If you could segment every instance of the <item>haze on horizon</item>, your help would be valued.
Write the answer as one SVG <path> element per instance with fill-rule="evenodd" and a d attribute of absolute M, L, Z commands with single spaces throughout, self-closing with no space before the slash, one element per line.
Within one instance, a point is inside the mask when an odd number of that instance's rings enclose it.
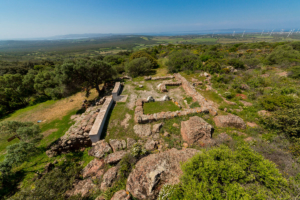
<path fill-rule="evenodd" d="M 48 37 L 58 35 L 94 33 L 145 33 L 198 31 L 212 29 L 228 29 L 232 28 L 251 29 L 265 29 L 294 28 L 297 30 L 300 26 L 300 0 L 291 0 L 287 1 L 281 0 L 245 0 L 241 1 L 235 0 L 191 0 L 187 2 L 180 0 L 132 0 L 128 1 L 120 0 L 54 0 L 42 0 L 44 1 L 32 0 L 25 1 L 17 0 L 2 0 L 0 3 L 0 40 L 23 38 L 31 38 Z"/>

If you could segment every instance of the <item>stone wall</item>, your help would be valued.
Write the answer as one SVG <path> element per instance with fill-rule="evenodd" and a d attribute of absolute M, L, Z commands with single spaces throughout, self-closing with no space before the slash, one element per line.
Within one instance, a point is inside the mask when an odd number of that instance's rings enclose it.
<path fill-rule="evenodd" d="M 176 74 L 174 74 L 174 75 L 177 80 L 182 82 L 182 86 L 185 91 L 187 94 L 188 95 L 192 97 L 194 101 L 198 101 L 202 107 L 203 108 L 206 110 L 208 109 L 210 114 L 215 115 L 217 115 L 217 109 L 213 107 L 213 102 L 206 99 L 196 91 L 194 87 L 183 77 L 178 73 Z"/>
<path fill-rule="evenodd" d="M 118 97 L 121 87 L 121 83 L 120 82 L 116 82 L 114 88 L 112 92 L 112 96 L 114 101 L 117 101 Z"/>
<path fill-rule="evenodd" d="M 148 76 L 149 77 L 144 77 L 144 80 L 161 80 L 172 79 L 175 77 L 173 76 L 169 75 L 171 76 L 154 77 Z"/>
<path fill-rule="evenodd" d="M 88 135 L 93 144 L 100 140 L 101 135 L 107 116 L 109 111 L 113 103 L 113 99 L 110 95 L 110 97 L 107 97 L 100 111 L 97 116 L 95 121 Z"/>
<path fill-rule="evenodd" d="M 165 87 L 168 86 L 178 86 L 182 84 L 180 81 L 178 82 L 170 82 L 162 83 L 160 87 L 162 93 L 163 92 L 168 92 L 167 88 Z"/>

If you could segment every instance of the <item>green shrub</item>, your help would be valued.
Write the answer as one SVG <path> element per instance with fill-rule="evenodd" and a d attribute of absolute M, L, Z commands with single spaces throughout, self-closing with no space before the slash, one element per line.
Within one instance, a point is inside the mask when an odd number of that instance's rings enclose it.
<path fill-rule="evenodd" d="M 286 62 L 295 62 L 295 61 L 299 62 L 300 56 L 300 52 L 296 50 L 293 49 L 293 47 L 287 44 L 283 45 L 281 45 L 276 47 L 271 54 L 269 54 L 266 58 L 266 63 L 269 64 L 280 64 Z"/>
<path fill-rule="evenodd" d="M 126 64 L 126 65 L 125 69 L 127 73 L 131 76 L 136 77 L 140 75 L 146 75 L 150 72 L 152 68 L 151 63 L 146 57 L 140 57 L 142 58 L 137 58 L 133 60 Z"/>
<path fill-rule="evenodd" d="M 208 60 L 205 65 L 204 65 L 200 68 L 204 71 L 206 71 L 210 73 L 211 74 L 220 73 L 222 69 L 221 68 L 220 62 L 219 64 L 217 61 L 212 60 Z"/>
<path fill-rule="evenodd" d="M 258 154 L 247 146 L 239 146 L 236 151 L 232 151 L 228 147 L 220 146 L 220 147 L 203 152 L 196 155 L 187 162 L 182 165 L 183 174 L 179 186 L 168 192 L 170 197 L 167 199 L 182 199 L 186 200 L 195 199 L 217 200 L 230 199 L 289 199 L 290 197 L 287 191 L 288 189 L 288 182 L 279 171 L 274 163 L 264 159 L 262 155 Z"/>
<path fill-rule="evenodd" d="M 232 59 L 228 61 L 228 64 L 232 66 L 236 69 L 244 69 L 245 68 L 244 64 L 241 60 L 237 59 Z"/>
<path fill-rule="evenodd" d="M 289 137 L 300 137 L 300 105 L 299 103 L 295 103 L 292 108 L 285 107 L 277 110 L 270 116 L 263 119 L 264 122 L 267 128 L 271 129 L 278 133 L 282 133 L 287 135 Z"/>
<path fill-rule="evenodd" d="M 261 100 L 260 98 L 260 103 L 264 108 L 265 109 L 269 111 L 274 111 L 280 108 L 290 108 L 294 107 L 294 103 L 298 102 L 297 101 L 294 97 L 290 96 L 282 95 L 267 95 L 269 96 L 264 96 Z"/>
<path fill-rule="evenodd" d="M 120 64 L 125 61 L 124 57 L 120 55 L 107 55 L 109 56 L 105 56 L 103 60 L 104 61 L 110 64 L 111 65 L 115 65 Z"/>
<path fill-rule="evenodd" d="M 194 102 L 190 105 L 190 109 L 191 108 L 201 107 L 199 103 L 200 102 Z"/>
<path fill-rule="evenodd" d="M 223 95 L 224 97 L 228 99 L 232 99 L 234 96 L 234 94 L 230 92 L 225 92 Z"/>
<path fill-rule="evenodd" d="M 295 66 L 291 68 L 289 72 L 289 75 L 288 76 L 295 79 L 300 79 L 300 66 Z"/>
<path fill-rule="evenodd" d="M 138 58 L 146 57 L 151 63 L 151 68 L 154 68 L 158 66 L 157 60 L 146 52 L 142 51 L 139 51 L 132 53 L 130 57 L 130 59 L 131 61 Z"/>
<path fill-rule="evenodd" d="M 199 69 L 202 64 L 198 56 L 197 56 L 189 51 L 185 50 L 186 51 L 178 51 L 174 52 L 169 55 L 169 61 L 165 63 L 168 67 L 168 69 L 170 72 L 189 71 L 193 71 Z"/>
<path fill-rule="evenodd" d="M 144 148 L 143 148 L 141 144 L 137 143 L 135 143 L 132 147 L 130 151 L 131 155 L 135 157 L 137 157 L 145 155 L 147 152 L 148 151 Z"/>

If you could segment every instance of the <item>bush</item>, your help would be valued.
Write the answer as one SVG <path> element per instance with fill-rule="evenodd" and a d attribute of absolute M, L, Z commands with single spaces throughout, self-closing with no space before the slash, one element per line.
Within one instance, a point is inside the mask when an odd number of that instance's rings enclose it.
<path fill-rule="evenodd" d="M 260 98 L 260 103 L 264 108 L 265 109 L 269 111 L 274 111 L 280 108 L 292 108 L 296 105 L 294 104 L 298 101 L 293 97 L 292 96 L 278 95 L 268 95 L 270 96 L 266 96 L 261 99 Z"/>
<path fill-rule="evenodd" d="M 228 64 L 232 66 L 236 69 L 244 69 L 245 67 L 243 62 L 237 59 L 232 59 L 228 61 Z"/>
<path fill-rule="evenodd" d="M 146 57 L 151 63 L 151 67 L 154 68 L 158 66 L 157 60 L 147 53 L 143 51 L 139 51 L 132 53 L 132 55 L 130 57 L 130 59 L 131 61 L 138 58 Z"/>
<path fill-rule="evenodd" d="M 300 66 L 295 66 L 291 68 L 289 72 L 288 76 L 295 79 L 300 79 Z"/>
<path fill-rule="evenodd" d="M 232 99 L 234 96 L 235 95 L 230 92 L 226 92 L 222 95 L 227 99 Z"/>
<path fill-rule="evenodd" d="M 123 61 L 124 63 L 125 58 L 124 60 L 123 56 L 119 55 L 107 55 L 109 56 L 105 56 L 103 60 L 104 61 L 110 64 L 110 65 L 114 65 L 121 64 Z"/>
<path fill-rule="evenodd" d="M 287 135 L 289 137 L 300 137 L 300 105 L 298 102 L 297 104 L 293 104 L 293 108 L 287 108 L 287 107 L 279 109 L 273 113 L 272 114 L 271 116 L 267 117 L 263 120 L 267 128 L 271 129 L 278 133 L 282 133 Z"/>
<path fill-rule="evenodd" d="M 181 183 L 171 191 L 168 199 L 205 199 L 209 200 L 234 199 L 274 199 L 281 198 L 286 199 L 290 198 L 288 191 L 288 182 L 279 171 L 274 163 L 264 159 L 262 155 L 258 154 L 248 147 L 244 146 L 238 147 L 237 151 L 233 151 L 228 148 L 229 147 L 221 146 L 217 148 L 197 154 L 182 166 L 183 174 L 181 178 Z"/>
<path fill-rule="evenodd" d="M 147 152 L 148 151 L 144 148 L 139 143 L 135 143 L 132 147 L 130 153 L 131 151 L 131 155 L 135 157 L 137 157 L 145 155 Z"/>
<path fill-rule="evenodd" d="M 126 64 L 125 69 L 127 73 L 131 76 L 136 77 L 140 75 L 146 75 L 151 71 L 152 67 L 152 65 L 150 61 L 145 57 L 140 57 L 142 58 L 137 58 L 133 60 Z"/>
<path fill-rule="evenodd" d="M 202 64 L 198 56 L 197 56 L 189 51 L 185 50 L 186 51 L 179 51 L 171 53 L 169 57 L 169 61 L 165 63 L 168 67 L 168 69 L 170 72 L 189 71 L 193 71 L 199 69 Z"/>
<path fill-rule="evenodd" d="M 293 47 L 287 44 L 285 45 L 277 46 L 273 51 L 273 52 L 266 57 L 266 63 L 271 65 L 274 64 L 279 64 L 293 62 L 297 61 L 298 63 L 300 60 L 300 52 L 298 51 L 293 49 Z"/>
<path fill-rule="evenodd" d="M 221 72 L 221 65 L 217 62 L 218 61 L 208 60 L 205 65 L 204 65 L 200 68 L 204 71 L 206 71 L 210 73 L 210 74 L 219 73 Z"/>

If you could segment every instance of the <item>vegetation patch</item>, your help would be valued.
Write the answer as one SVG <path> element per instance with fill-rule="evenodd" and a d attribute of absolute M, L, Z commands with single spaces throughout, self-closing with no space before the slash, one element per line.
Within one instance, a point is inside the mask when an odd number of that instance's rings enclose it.
<path fill-rule="evenodd" d="M 157 101 L 155 102 L 151 102 L 143 104 L 144 114 L 152 114 L 161 112 L 174 111 L 180 110 L 180 108 L 171 101 Z"/>

